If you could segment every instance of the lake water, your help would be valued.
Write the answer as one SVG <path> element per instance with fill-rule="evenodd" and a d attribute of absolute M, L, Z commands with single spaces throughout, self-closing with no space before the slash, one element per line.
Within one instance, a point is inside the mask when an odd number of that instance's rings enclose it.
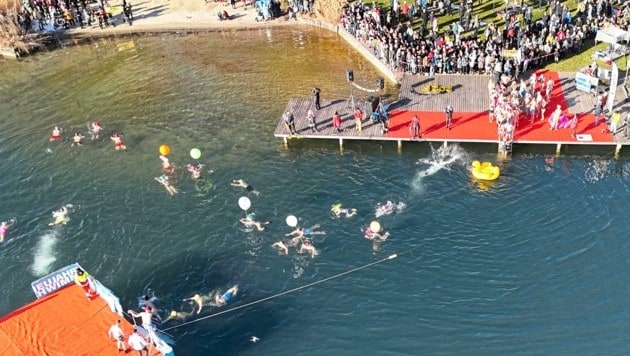
<path fill-rule="evenodd" d="M 292 140 L 288 149 L 272 135 L 289 97 L 309 96 L 311 86 L 320 86 L 324 98 L 347 98 L 346 68 L 353 68 L 358 84 L 372 87 L 378 72 L 332 33 L 303 28 L 103 39 L 32 56 L 21 62 L 0 62 L 0 173 L 1 219 L 17 219 L 0 249 L 0 315 L 34 300 L 30 282 L 51 271 L 77 261 L 120 296 L 124 307 L 136 307 L 137 298 L 150 288 L 159 298 L 157 306 L 165 310 L 192 310 L 181 298 L 238 284 L 241 290 L 231 306 L 243 305 L 399 254 L 396 258 L 285 295 L 184 326 L 170 322 L 160 326 L 174 336 L 178 354 L 312 355 L 523 354 L 628 354 L 630 244 L 627 218 L 630 164 L 626 155 L 614 159 L 608 149 L 571 148 L 551 162 L 548 156 L 555 149 L 517 146 L 511 159 L 501 162 L 502 176 L 493 184 L 473 182 L 465 168 L 475 159 L 497 161 L 494 145 L 434 147 L 424 143 L 406 144 L 399 154 L 393 142 L 347 142 L 341 152 L 336 142 Z M 292 230 L 284 221 L 292 213 L 303 227 L 319 224 L 326 233 L 312 238 L 320 254 L 313 259 L 292 249 L 288 256 L 280 256 L 270 245 Z M 374 219 L 376 205 L 388 200 L 407 204 L 401 212 L 378 218 L 391 237 L 377 247 L 363 237 L 361 230 Z M 180 168 L 173 183 L 182 192 L 172 197 L 153 179 L 161 174 L 158 146 L 170 145 L 170 159 Z M 237 202 L 240 196 L 248 196 L 258 219 L 272 221 L 264 232 L 247 231 L 237 220 L 244 215 Z M 85 133 L 90 120 L 102 120 L 105 136 L 73 148 L 68 137 L 76 131 Z M 205 181 L 195 183 L 185 170 L 191 148 L 201 149 Z M 52 210 L 72 203 L 69 224 L 50 228 Z M 329 207 L 336 202 L 359 210 L 355 217 L 333 219 Z M 233 179 L 244 178 L 262 193 L 256 195 L 228 184 Z M 107 135 L 121 132 L 128 149 L 117 153 Z M 47 141 L 55 124 L 65 128 L 65 142 Z M 221 309 L 206 307 L 199 316 L 206 317 Z M 388 95 L 396 96 L 396 88 L 387 88 Z"/>

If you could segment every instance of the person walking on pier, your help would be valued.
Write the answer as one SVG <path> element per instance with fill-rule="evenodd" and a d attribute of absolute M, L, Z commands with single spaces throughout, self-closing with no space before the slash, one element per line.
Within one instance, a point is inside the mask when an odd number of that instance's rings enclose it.
<path fill-rule="evenodd" d="M 320 102 L 320 95 L 321 91 L 319 88 L 315 87 L 312 90 L 312 94 L 314 101 L 314 103 L 316 110 L 320 110 L 321 109 Z"/>
<path fill-rule="evenodd" d="M 411 120 L 409 128 L 410 135 L 412 139 L 415 139 L 420 137 L 420 121 L 417 115 L 414 115 Z"/>
<path fill-rule="evenodd" d="M 317 127 L 316 118 L 314 113 L 311 108 L 310 110 L 309 108 L 307 115 L 307 119 L 308 125 L 311 130 L 311 132 L 319 132 L 318 128 Z"/>
<path fill-rule="evenodd" d="M 453 113 L 453 108 L 451 105 L 447 105 L 445 109 L 445 114 L 446 128 L 450 130 L 451 129 L 451 125 Z"/>

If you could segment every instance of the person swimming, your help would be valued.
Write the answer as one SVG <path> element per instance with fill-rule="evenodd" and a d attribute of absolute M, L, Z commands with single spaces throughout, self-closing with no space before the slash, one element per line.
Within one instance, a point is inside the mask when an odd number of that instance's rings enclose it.
<path fill-rule="evenodd" d="M 174 175 L 175 173 L 175 167 L 169 160 L 166 156 L 160 155 L 159 157 L 162 162 L 162 169 L 164 173 L 170 175 Z"/>
<path fill-rule="evenodd" d="M 389 232 L 386 232 L 382 233 L 374 231 L 369 227 L 364 230 L 364 237 L 367 239 L 380 242 L 385 241 L 390 236 Z"/>
<path fill-rule="evenodd" d="M 0 223 L 0 243 L 3 242 L 10 227 L 11 227 L 13 223 L 10 219 L 9 221 L 4 221 Z"/>
<path fill-rule="evenodd" d="M 311 236 L 315 235 L 326 234 L 326 232 L 322 231 L 315 231 L 320 228 L 320 224 L 316 224 L 309 228 L 305 228 L 297 227 L 291 232 L 287 234 L 284 235 L 287 236 L 293 236 L 300 237 Z"/>
<path fill-rule="evenodd" d="M 50 137 L 50 141 L 57 141 L 61 140 L 61 134 L 63 130 L 63 129 L 57 126 L 55 126 Z"/>
<path fill-rule="evenodd" d="M 191 164 L 189 164 L 187 165 L 187 169 L 191 174 L 192 178 L 196 180 L 201 178 L 202 169 L 204 165 L 202 164 L 195 165 Z"/>
<path fill-rule="evenodd" d="M 357 212 L 358 211 L 354 208 L 350 209 L 343 208 L 341 204 L 339 203 L 338 203 L 331 206 L 331 212 L 338 218 L 340 218 L 343 214 L 347 218 L 354 216 Z"/>
<path fill-rule="evenodd" d="M 288 254 L 288 246 L 286 241 L 282 240 L 280 241 L 278 241 L 272 244 L 272 248 L 273 247 L 277 249 L 279 254 L 284 254 L 284 255 Z"/>
<path fill-rule="evenodd" d="M 298 252 L 301 253 L 307 252 L 313 259 L 317 254 L 318 256 L 318 252 L 315 247 L 309 239 L 303 241 L 301 246 Z"/>
<path fill-rule="evenodd" d="M 104 128 L 100 125 L 102 124 L 98 121 L 91 121 L 89 129 L 90 127 L 91 140 L 94 140 L 99 138 L 99 135 L 100 131 Z"/>
<path fill-rule="evenodd" d="M 126 147 L 122 140 L 121 135 L 117 133 L 115 133 L 109 138 L 114 142 L 114 146 L 115 150 L 126 150 Z"/>
<path fill-rule="evenodd" d="M 82 139 L 85 137 L 78 132 L 75 132 L 73 136 L 73 144 L 72 142 L 71 146 L 74 147 L 82 145 Z"/>
<path fill-rule="evenodd" d="M 61 224 L 67 224 L 67 223 L 69 219 L 67 217 L 68 209 L 65 205 L 59 209 L 55 211 L 52 214 L 55 222 L 49 223 L 49 227 L 50 226 Z"/>
<path fill-rule="evenodd" d="M 251 192 L 257 195 L 261 193 L 260 192 L 256 190 L 249 184 L 243 180 L 242 179 L 238 179 L 236 180 L 232 180 L 230 184 L 235 187 L 240 187 L 244 188 L 249 192 Z"/>
<path fill-rule="evenodd" d="M 169 179 L 167 175 L 163 175 L 159 177 L 155 177 L 154 179 L 160 183 L 166 188 L 167 192 L 171 195 L 173 195 L 179 192 L 177 188 L 170 184 Z"/>
<path fill-rule="evenodd" d="M 229 289 L 224 293 L 221 294 L 220 292 L 216 293 L 214 301 L 216 306 L 220 307 L 225 305 L 234 299 L 234 298 L 238 292 L 238 285 L 235 285 Z"/>
<path fill-rule="evenodd" d="M 256 221 L 255 218 L 255 214 L 253 213 L 248 213 L 245 218 L 240 218 L 239 221 L 247 227 L 255 227 L 258 231 L 262 231 L 265 229 L 264 225 L 266 225 L 270 224 L 270 221 L 262 222 Z"/>
<path fill-rule="evenodd" d="M 183 322 L 184 321 L 194 314 L 194 310 L 189 312 L 183 311 L 179 311 L 171 310 L 167 318 L 163 320 L 163 324 L 164 323 L 170 320 L 174 320 Z"/>
<path fill-rule="evenodd" d="M 378 204 L 375 212 L 375 216 L 378 218 L 385 215 L 389 215 L 395 212 L 400 213 L 406 206 L 406 204 L 402 202 L 395 204 L 391 201 L 389 200 L 384 204 Z"/>

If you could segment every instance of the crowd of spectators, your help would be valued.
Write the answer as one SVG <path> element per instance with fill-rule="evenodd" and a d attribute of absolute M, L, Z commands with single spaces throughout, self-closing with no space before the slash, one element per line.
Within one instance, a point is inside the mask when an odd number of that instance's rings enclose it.
<path fill-rule="evenodd" d="M 458 5 L 450 0 L 441 0 L 430 5 L 424 0 L 413 3 L 404 2 L 399 7 L 396 0 L 391 10 L 385 11 L 376 4 L 368 5 L 359 0 L 344 6 L 340 21 L 341 25 L 367 47 L 392 70 L 425 75 L 458 73 L 463 74 L 494 74 L 497 82 L 500 75 L 505 74 L 515 77 L 521 72 L 541 67 L 552 61 L 557 61 L 580 50 L 585 40 L 594 37 L 598 29 L 612 24 L 628 31 L 630 22 L 630 4 L 623 2 L 619 8 L 614 8 L 610 0 L 580 0 L 575 15 L 570 12 L 566 4 L 558 0 L 551 0 L 544 9 L 544 13 L 539 20 L 535 20 L 532 7 L 506 3 L 497 13 L 505 21 L 500 27 L 492 22 L 485 24 L 474 15 L 473 7 L 482 5 L 474 5 L 472 0 L 465 0 Z M 440 20 L 456 11 L 459 16 L 446 25 L 440 26 Z"/>

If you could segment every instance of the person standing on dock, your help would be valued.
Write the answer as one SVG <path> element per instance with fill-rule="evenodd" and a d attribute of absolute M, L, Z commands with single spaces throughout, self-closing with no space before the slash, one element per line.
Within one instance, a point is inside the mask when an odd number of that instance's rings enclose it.
<path fill-rule="evenodd" d="M 624 121 L 625 125 L 624 132 L 624 137 L 626 138 L 630 138 L 630 113 L 627 113 L 625 118 Z"/>
<path fill-rule="evenodd" d="M 297 133 L 295 127 L 295 122 L 293 114 L 288 111 L 283 115 L 283 119 L 285 126 L 289 131 L 289 135 L 297 135 Z"/>
<path fill-rule="evenodd" d="M 338 133 L 343 131 L 341 128 L 342 120 L 341 116 L 336 110 L 332 118 L 333 127 L 335 127 L 335 128 Z"/>
<path fill-rule="evenodd" d="M 363 113 L 361 109 L 357 106 L 354 111 L 354 115 L 356 130 L 358 131 L 362 131 L 362 127 Z"/>
<path fill-rule="evenodd" d="M 127 342 L 130 347 L 137 352 L 138 355 L 141 356 L 145 354 L 148 356 L 149 354 L 148 347 L 147 349 L 148 342 L 138 333 L 137 329 L 134 329 L 133 333 L 129 336 Z"/>
<path fill-rule="evenodd" d="M 615 135 L 618 127 L 621 122 L 621 116 L 620 109 L 616 108 L 611 116 L 610 120 L 611 124 L 610 129 L 612 134 Z"/>
<path fill-rule="evenodd" d="M 109 339 L 116 340 L 118 351 L 126 351 L 127 349 L 125 346 L 124 342 L 125 338 L 124 337 L 124 333 L 120 325 L 121 325 L 121 320 L 117 320 L 117 322 L 111 326 L 108 332 Z"/>
<path fill-rule="evenodd" d="M 321 109 L 320 102 L 320 95 L 321 91 L 319 88 L 315 87 L 312 90 L 312 94 L 314 101 L 314 103 L 316 110 L 320 110 Z"/>
<path fill-rule="evenodd" d="M 447 105 L 445 109 L 445 114 L 446 128 L 450 130 L 451 128 L 452 119 L 453 113 L 453 108 L 451 105 Z"/>
<path fill-rule="evenodd" d="M 307 113 L 307 119 L 308 125 L 311 130 L 311 132 L 319 132 L 318 128 L 317 127 L 316 118 L 314 112 L 311 110 L 313 109 L 309 109 Z"/>
<path fill-rule="evenodd" d="M 410 135 L 412 139 L 415 139 L 420 137 L 420 121 L 417 115 L 414 115 L 411 120 L 409 128 Z"/>
<path fill-rule="evenodd" d="M 576 138 L 577 134 L 578 117 L 576 113 L 570 123 L 571 134 L 573 138 Z"/>

